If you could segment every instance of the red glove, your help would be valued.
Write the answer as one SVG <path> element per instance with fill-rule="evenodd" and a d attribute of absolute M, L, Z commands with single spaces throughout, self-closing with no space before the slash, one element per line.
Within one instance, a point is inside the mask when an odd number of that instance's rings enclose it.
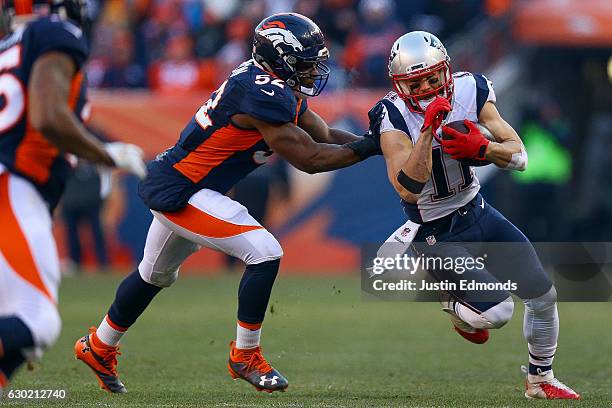
<path fill-rule="evenodd" d="M 445 152 L 451 155 L 452 159 L 466 159 L 485 160 L 486 149 L 490 142 L 483 135 L 475 124 L 465 118 L 464 123 L 469 131 L 467 135 L 447 126 L 442 126 L 442 132 L 453 137 L 453 139 L 443 140 L 440 142 Z"/>
<path fill-rule="evenodd" d="M 449 102 L 446 98 L 440 97 L 438 96 L 429 104 L 425 112 L 424 117 L 424 122 L 421 128 L 421 132 L 423 132 L 431 126 L 434 136 L 442 121 L 451 110 L 451 106 Z"/>

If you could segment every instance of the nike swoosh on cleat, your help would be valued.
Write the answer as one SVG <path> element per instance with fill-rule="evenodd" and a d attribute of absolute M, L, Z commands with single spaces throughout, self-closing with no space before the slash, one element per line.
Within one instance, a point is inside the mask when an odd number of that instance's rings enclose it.
<path fill-rule="evenodd" d="M 261 89 L 262 92 L 270 96 L 274 96 L 275 92 L 274 90 L 268 91 L 267 91 L 263 89 Z"/>

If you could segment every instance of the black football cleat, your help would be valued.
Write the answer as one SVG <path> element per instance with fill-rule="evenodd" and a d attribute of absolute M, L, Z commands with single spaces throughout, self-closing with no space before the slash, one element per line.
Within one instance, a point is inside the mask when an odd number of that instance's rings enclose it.
<path fill-rule="evenodd" d="M 228 370 L 233 379 L 240 378 L 248 382 L 252 385 L 259 391 L 264 391 L 270 393 L 277 391 L 284 391 L 288 386 L 288 382 L 285 377 L 267 363 L 261 352 L 260 347 L 249 349 L 239 349 L 235 347 L 235 343 L 233 340 L 230 344 L 231 349 L 228 364 Z"/>

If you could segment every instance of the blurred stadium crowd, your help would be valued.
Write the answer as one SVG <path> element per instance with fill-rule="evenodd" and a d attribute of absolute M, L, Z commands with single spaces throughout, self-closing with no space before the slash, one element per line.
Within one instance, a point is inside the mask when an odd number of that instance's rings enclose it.
<path fill-rule="evenodd" d="M 90 86 L 97 88 L 148 88 L 160 91 L 175 92 L 217 88 L 220 79 L 238 64 L 250 57 L 253 28 L 267 15 L 290 10 L 309 16 L 322 28 L 330 47 L 333 71 L 328 89 L 342 89 L 348 86 L 374 87 L 387 85 L 386 64 L 390 44 L 401 34 L 417 28 L 434 32 L 442 38 L 448 38 L 484 14 L 497 12 L 492 5 L 480 0 L 415 0 L 399 2 L 392 0 L 175 0 L 97 0 L 91 11 L 95 23 L 91 38 L 93 52 L 88 72 Z"/>

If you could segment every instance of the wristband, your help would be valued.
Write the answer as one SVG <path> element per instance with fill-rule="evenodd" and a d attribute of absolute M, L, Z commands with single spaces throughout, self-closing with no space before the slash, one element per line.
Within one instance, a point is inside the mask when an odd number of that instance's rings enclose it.
<path fill-rule="evenodd" d="M 521 145 L 521 152 L 512 154 L 510 162 L 506 165 L 505 169 L 523 171 L 527 168 L 528 158 L 527 153 L 524 147 Z"/>

